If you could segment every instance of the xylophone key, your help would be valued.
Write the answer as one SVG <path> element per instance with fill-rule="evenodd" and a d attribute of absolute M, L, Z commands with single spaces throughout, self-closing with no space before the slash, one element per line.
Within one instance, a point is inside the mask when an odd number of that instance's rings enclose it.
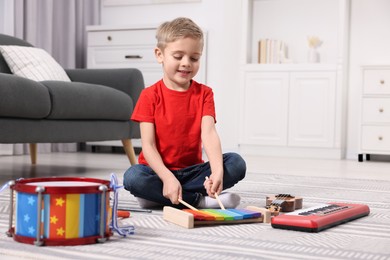
<path fill-rule="evenodd" d="M 201 211 L 197 211 L 189 209 L 183 209 L 183 211 L 190 213 L 193 215 L 195 220 L 201 220 L 199 221 L 210 220 L 216 220 L 216 217 L 206 212 Z"/>
<path fill-rule="evenodd" d="M 226 214 L 224 210 L 212 209 L 205 209 L 201 211 L 204 211 L 211 214 L 216 217 L 216 220 L 234 220 L 234 217 L 232 215 Z"/>
<path fill-rule="evenodd" d="M 244 219 L 243 214 L 239 213 L 240 212 L 235 212 L 229 209 L 224 210 L 220 209 L 217 209 L 217 213 L 218 212 L 224 215 L 231 216 L 233 217 L 233 220 L 240 220 Z"/>
<path fill-rule="evenodd" d="M 242 215 L 243 219 L 257 218 L 261 217 L 261 214 L 262 213 L 249 210 L 243 209 L 229 209 L 227 210 L 241 215 Z"/>

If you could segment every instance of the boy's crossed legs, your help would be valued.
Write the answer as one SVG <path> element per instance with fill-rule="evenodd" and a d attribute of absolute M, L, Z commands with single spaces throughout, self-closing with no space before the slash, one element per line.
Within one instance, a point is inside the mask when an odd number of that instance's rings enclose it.
<path fill-rule="evenodd" d="M 124 186 L 132 195 L 136 196 L 141 207 L 148 208 L 158 206 L 172 206 L 182 208 L 182 205 L 173 205 L 170 201 L 162 195 L 162 191 L 163 185 L 160 179 L 149 166 L 143 165 L 134 165 L 125 172 L 124 179 Z M 182 185 L 182 194 L 183 200 L 195 207 L 202 208 L 220 208 L 217 200 L 207 196 L 205 189 L 203 185 L 206 176 L 211 175 L 210 166 L 208 162 L 192 166 L 172 172 Z M 233 186 L 245 177 L 246 169 L 246 165 L 241 156 L 235 153 L 227 153 L 223 155 L 224 172 L 223 183 L 223 188 L 227 189 Z M 239 205 L 240 201 L 239 195 L 232 193 L 222 192 L 219 197 L 226 208 L 234 208 Z"/>
<path fill-rule="evenodd" d="M 238 194 L 225 192 L 226 193 L 221 193 L 219 196 L 220 199 L 222 204 L 227 208 L 235 208 L 239 205 L 241 197 Z M 206 209 L 220 208 L 220 206 L 216 199 L 214 199 L 208 196 L 202 196 L 196 208 L 202 208 Z M 138 197 L 137 198 L 138 202 L 141 208 L 150 208 L 162 206 L 163 205 L 152 201 L 151 201 Z"/>

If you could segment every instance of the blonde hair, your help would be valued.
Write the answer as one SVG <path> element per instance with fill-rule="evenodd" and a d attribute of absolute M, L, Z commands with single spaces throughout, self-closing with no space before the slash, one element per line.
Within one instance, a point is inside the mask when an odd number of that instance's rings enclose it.
<path fill-rule="evenodd" d="M 158 27 L 156 34 L 157 43 L 157 47 L 163 51 L 167 44 L 168 43 L 175 41 L 179 39 L 190 37 L 190 38 L 197 39 L 201 42 L 202 48 L 204 43 L 203 40 L 203 32 L 200 27 L 191 20 L 191 19 L 183 17 L 179 17 L 171 21 L 165 22 Z"/>

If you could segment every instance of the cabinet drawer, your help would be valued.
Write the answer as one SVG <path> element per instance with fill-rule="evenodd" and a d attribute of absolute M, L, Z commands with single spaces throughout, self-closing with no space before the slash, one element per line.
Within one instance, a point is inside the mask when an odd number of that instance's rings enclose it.
<path fill-rule="evenodd" d="M 364 98 L 363 100 L 363 104 L 362 115 L 363 123 L 390 123 L 390 98 Z"/>
<path fill-rule="evenodd" d="M 364 73 L 364 80 L 363 84 L 364 84 L 363 90 L 364 94 L 390 94 L 390 69 L 381 69 L 383 70 L 377 69 L 379 70 L 365 70 Z"/>
<path fill-rule="evenodd" d="M 102 31 L 88 32 L 88 46 L 110 46 L 131 45 L 141 45 L 150 44 L 154 46 L 156 45 L 156 41 L 155 36 L 156 29 L 142 29 L 138 30 L 120 30 Z"/>
<path fill-rule="evenodd" d="M 379 151 L 389 151 L 390 153 L 390 126 L 363 126 L 362 129 L 362 150 Z"/>
<path fill-rule="evenodd" d="M 141 46 L 137 47 L 126 46 L 122 47 L 96 47 L 88 49 L 88 66 L 91 67 L 97 66 L 98 67 L 123 67 L 121 66 L 130 67 L 147 66 L 160 67 L 156 60 L 153 50 L 153 48 L 149 47 Z"/>

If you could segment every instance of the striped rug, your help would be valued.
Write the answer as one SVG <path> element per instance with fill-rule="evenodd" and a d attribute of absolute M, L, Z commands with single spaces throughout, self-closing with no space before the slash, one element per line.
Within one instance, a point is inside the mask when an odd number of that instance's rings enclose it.
<path fill-rule="evenodd" d="M 16 242 L 5 234 L 8 228 L 9 196 L 7 189 L 0 194 L 0 251 L 1 259 L 380 259 L 390 259 L 390 182 L 386 181 L 277 175 L 273 174 L 248 174 L 245 180 L 235 186 L 230 190 L 240 194 L 242 198 L 240 208 L 250 205 L 264 207 L 266 195 L 272 194 L 287 193 L 302 197 L 304 208 L 331 201 L 368 204 L 371 210 L 370 215 L 326 230 L 319 233 L 311 233 L 274 229 L 268 224 L 250 224 L 197 227 L 193 229 L 186 229 L 164 221 L 162 217 L 162 211 L 158 209 L 150 213 L 132 212 L 132 217 L 121 222 L 124 225 L 131 224 L 135 226 L 135 234 L 124 238 L 115 234 L 107 243 L 76 246 L 38 247 Z M 138 207 L 134 198 L 125 191 L 121 190 L 119 199 L 121 207 Z"/>

